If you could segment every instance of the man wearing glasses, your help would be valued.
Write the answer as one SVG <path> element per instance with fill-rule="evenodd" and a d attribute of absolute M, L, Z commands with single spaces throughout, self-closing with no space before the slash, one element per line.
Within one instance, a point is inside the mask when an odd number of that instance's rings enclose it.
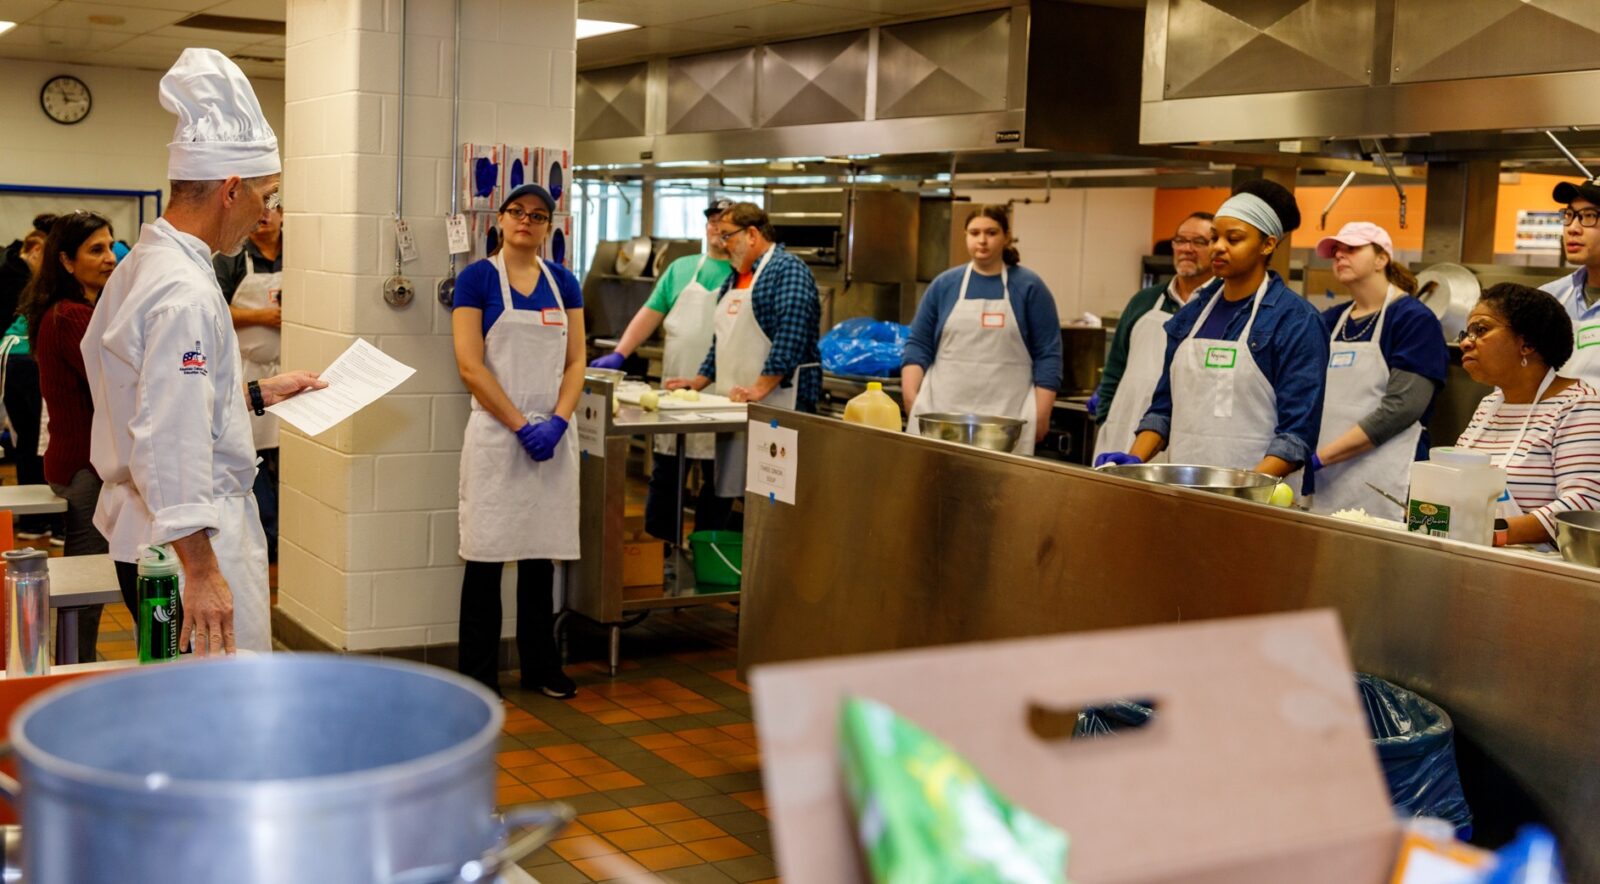
<path fill-rule="evenodd" d="M 1546 284 L 1540 289 L 1556 296 L 1573 320 L 1575 341 L 1572 355 L 1560 369 L 1561 376 L 1587 381 L 1590 385 L 1600 385 L 1600 179 L 1578 183 L 1560 182 L 1553 190 L 1553 200 L 1566 206 L 1562 211 L 1564 255 L 1568 264 L 1577 265 L 1578 269 L 1568 276 Z"/>
<path fill-rule="evenodd" d="M 1171 241 L 1175 276 L 1166 286 L 1152 286 L 1136 293 L 1123 311 L 1109 349 L 1099 385 L 1090 401 L 1090 412 L 1100 427 L 1096 442 L 1096 453 L 1128 450 L 1161 377 L 1167 342 L 1164 326 L 1167 320 L 1189 301 L 1196 291 L 1212 279 L 1209 257 L 1212 234 L 1212 213 L 1195 212 L 1183 220 Z"/>
<path fill-rule="evenodd" d="M 257 459 L 247 416 L 306 389 L 327 386 L 311 372 L 291 372 L 246 383 L 240 375 L 239 344 L 211 262 L 213 253 L 235 254 L 276 204 L 281 169 L 275 137 L 243 72 L 216 50 L 190 48 L 160 81 L 160 101 L 179 121 L 168 151 L 171 200 L 162 218 L 144 226 L 136 246 L 109 277 L 80 345 L 92 399 L 91 462 L 104 483 L 93 520 L 109 543 L 125 600 L 133 606 L 136 565 L 143 544 L 171 544 L 181 561 L 185 582 L 180 643 L 201 655 L 229 654 L 236 648 L 271 650 L 267 550 L 262 526 L 252 491 Z"/>
<path fill-rule="evenodd" d="M 820 304 L 815 280 L 805 263 L 774 242 L 775 233 L 764 210 L 756 204 L 737 202 L 718 218 L 716 236 L 727 250 L 735 272 L 723 285 L 716 308 L 712 344 L 695 378 L 667 378 L 666 389 L 687 387 L 698 391 L 714 384 L 713 391 L 737 402 L 755 402 L 813 412 L 820 389 L 819 342 Z M 718 437 L 715 469 L 717 494 L 722 497 L 742 497 L 745 483 L 745 437 L 741 435 Z"/>

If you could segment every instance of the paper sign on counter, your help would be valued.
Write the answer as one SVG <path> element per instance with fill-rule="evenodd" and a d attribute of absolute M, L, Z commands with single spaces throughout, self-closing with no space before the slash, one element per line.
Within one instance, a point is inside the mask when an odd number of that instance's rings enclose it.
<path fill-rule="evenodd" d="M 580 402 L 574 414 L 574 420 L 578 434 L 581 452 L 595 457 L 604 457 L 605 453 L 604 437 L 607 411 L 609 407 L 606 396 L 589 392 L 586 386 L 580 398 Z"/>
<path fill-rule="evenodd" d="M 358 339 L 319 375 L 329 387 L 303 392 L 266 409 L 310 436 L 318 436 L 387 393 L 411 376 L 416 370 L 399 362 L 363 339 Z"/>
<path fill-rule="evenodd" d="M 793 505 L 795 501 L 795 492 L 798 463 L 798 430 L 772 426 L 766 422 L 749 421 L 746 490 L 763 497 L 773 496 L 776 500 Z"/>

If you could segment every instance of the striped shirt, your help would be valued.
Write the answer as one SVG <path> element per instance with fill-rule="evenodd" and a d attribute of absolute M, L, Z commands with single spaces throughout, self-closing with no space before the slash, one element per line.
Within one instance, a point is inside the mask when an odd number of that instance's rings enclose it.
<path fill-rule="evenodd" d="M 1582 381 L 1537 404 L 1507 404 L 1499 388 L 1483 399 L 1456 445 L 1491 454 L 1497 465 L 1515 442 L 1531 409 L 1533 413 L 1527 432 L 1507 466 L 1508 490 L 1525 515 L 1534 515 L 1552 538 L 1556 535 L 1555 514 L 1563 511 L 1600 509 L 1600 391 Z"/>

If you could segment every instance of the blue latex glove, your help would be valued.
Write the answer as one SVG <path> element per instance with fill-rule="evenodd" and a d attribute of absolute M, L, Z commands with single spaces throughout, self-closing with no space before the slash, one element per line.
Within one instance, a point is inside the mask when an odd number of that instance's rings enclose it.
<path fill-rule="evenodd" d="M 1100 395 L 1097 388 L 1089 398 L 1086 404 L 1087 412 L 1092 420 L 1096 418 L 1100 401 Z"/>
<path fill-rule="evenodd" d="M 619 370 L 622 368 L 626 357 L 619 353 L 615 352 L 599 357 L 589 363 L 590 367 Z"/>
<path fill-rule="evenodd" d="M 535 444 L 536 436 L 536 428 L 532 423 L 528 423 L 515 432 L 520 443 L 529 456 L 537 460 Z"/>
<path fill-rule="evenodd" d="M 529 441 L 524 445 L 535 462 L 542 462 L 550 459 L 553 455 L 556 447 L 568 427 L 568 421 L 552 414 L 549 419 L 532 427 Z"/>
<path fill-rule="evenodd" d="M 1307 467 L 1313 474 L 1320 471 L 1324 466 L 1319 456 L 1314 452 Z"/>
<path fill-rule="evenodd" d="M 1094 462 L 1094 467 L 1097 468 L 1108 465 L 1130 465 L 1144 463 L 1140 458 L 1123 452 L 1108 452 L 1097 456 Z"/>

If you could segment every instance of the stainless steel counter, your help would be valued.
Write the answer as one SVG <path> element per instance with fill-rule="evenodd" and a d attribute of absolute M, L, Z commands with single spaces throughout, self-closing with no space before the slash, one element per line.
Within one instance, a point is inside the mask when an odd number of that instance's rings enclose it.
<path fill-rule="evenodd" d="M 950 643 L 1323 607 L 1339 610 L 1356 667 L 1417 690 L 1447 708 L 1462 736 L 1512 776 L 1557 826 L 1583 880 L 1600 875 L 1600 655 L 1600 570 L 1351 523 L 1199 492 L 1151 485 L 1049 460 L 1011 456 L 754 405 L 749 416 L 799 431 L 796 506 L 746 501 L 745 581 L 740 630 L 740 672 L 761 663 Z"/>

